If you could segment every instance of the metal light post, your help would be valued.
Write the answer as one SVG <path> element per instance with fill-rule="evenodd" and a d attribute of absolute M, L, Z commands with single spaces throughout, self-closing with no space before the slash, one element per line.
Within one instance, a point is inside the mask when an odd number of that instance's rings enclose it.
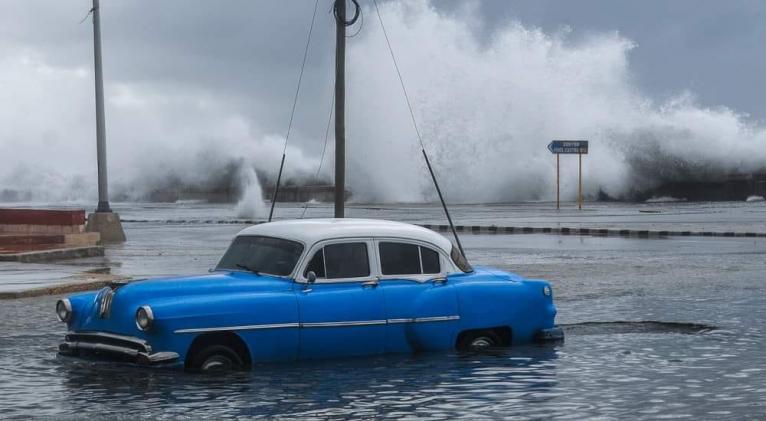
<path fill-rule="evenodd" d="M 94 56 L 95 93 L 96 117 L 97 160 L 98 174 L 98 204 L 95 212 L 89 215 L 86 229 L 91 232 L 99 232 L 101 242 L 124 242 L 126 238 L 118 214 L 112 212 L 109 204 L 108 192 L 106 154 L 104 96 L 103 85 L 100 19 L 100 11 L 99 0 L 93 0 Z"/>
<path fill-rule="evenodd" d="M 93 0 L 94 53 L 95 94 L 96 114 L 97 165 L 98 167 L 98 204 L 96 212 L 111 212 L 110 206 L 108 200 L 107 170 L 105 133 L 105 120 L 102 65 L 100 15 L 99 0 Z"/>

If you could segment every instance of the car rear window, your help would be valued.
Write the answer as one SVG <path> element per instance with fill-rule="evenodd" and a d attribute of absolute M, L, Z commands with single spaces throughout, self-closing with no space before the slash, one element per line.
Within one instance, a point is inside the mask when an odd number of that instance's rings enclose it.
<path fill-rule="evenodd" d="M 387 275 L 407 275 L 430 274 L 440 273 L 439 254 L 435 251 L 426 247 L 420 246 L 414 244 L 394 242 L 380 242 L 379 246 L 381 269 L 382 274 Z"/>
<path fill-rule="evenodd" d="M 451 251 L 451 257 L 453 261 L 460 270 L 464 272 L 471 272 L 474 270 L 463 255 L 458 248 L 453 245 Z"/>
<path fill-rule="evenodd" d="M 234 240 L 216 267 L 217 270 L 226 270 L 251 271 L 259 273 L 282 276 L 286 276 L 291 274 L 301 255 L 304 247 L 300 242 L 271 237 L 261 236 L 238 236 Z"/>

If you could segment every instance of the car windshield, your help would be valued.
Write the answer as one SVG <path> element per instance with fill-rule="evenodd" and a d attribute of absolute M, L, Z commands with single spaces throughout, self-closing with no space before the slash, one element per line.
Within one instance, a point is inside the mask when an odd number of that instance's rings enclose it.
<path fill-rule="evenodd" d="M 216 270 L 229 270 L 248 271 L 260 274 L 268 274 L 280 276 L 286 276 L 291 274 L 304 248 L 302 244 L 295 241 L 263 236 L 238 236 L 232 243 L 216 267 Z"/>

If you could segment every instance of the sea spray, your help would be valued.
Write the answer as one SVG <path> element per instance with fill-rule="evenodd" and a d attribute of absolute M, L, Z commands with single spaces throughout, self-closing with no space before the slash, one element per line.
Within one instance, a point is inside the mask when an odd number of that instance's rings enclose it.
<path fill-rule="evenodd" d="M 584 157 L 585 194 L 593 198 L 600 192 L 624 198 L 667 181 L 714 180 L 728 173 L 761 171 L 766 161 L 766 132 L 739 113 L 724 107 L 709 109 L 698 106 L 692 94 L 682 93 L 666 102 L 658 104 L 635 88 L 628 58 L 636 44 L 614 32 L 595 35 L 581 41 L 572 40 L 567 30 L 551 34 L 515 21 L 498 28 L 489 41 L 477 39 L 470 27 L 470 20 L 446 15 L 424 2 L 387 2 L 380 7 L 423 137 L 448 200 L 462 202 L 484 202 L 555 199 L 555 160 L 545 147 L 551 139 L 590 139 L 590 154 Z M 369 201 L 434 199 L 434 193 L 417 150 L 417 140 L 379 25 L 370 24 L 351 48 L 349 64 L 349 145 L 352 168 L 351 186 L 356 198 Z M 577 158 L 564 156 L 562 160 L 562 197 L 573 200 L 577 191 Z"/>
<path fill-rule="evenodd" d="M 247 166 L 243 166 L 240 170 L 240 178 L 242 195 L 236 206 L 236 213 L 239 218 L 261 219 L 266 217 L 268 211 L 263 199 L 262 189 L 254 168 Z"/>
<path fill-rule="evenodd" d="M 567 29 L 550 33 L 514 20 L 497 26 L 491 38 L 477 38 L 471 26 L 478 16 L 441 14 L 427 2 L 382 2 L 380 6 L 432 163 L 449 202 L 493 202 L 555 199 L 555 159 L 544 147 L 553 138 L 581 138 L 591 140 L 590 154 L 584 158 L 584 188 L 590 198 L 602 192 L 619 199 L 668 181 L 713 181 L 728 173 L 761 171 L 766 160 L 766 130 L 742 113 L 726 108 L 700 108 L 692 93 L 682 93 L 661 104 L 637 90 L 630 67 L 630 50 L 641 47 L 617 33 L 599 33 L 577 41 Z M 216 84 L 178 84 L 159 77 L 116 80 L 106 67 L 107 135 L 110 193 L 121 200 L 146 200 L 156 191 L 180 185 L 205 186 L 216 183 L 231 164 L 245 158 L 262 177 L 275 178 L 281 156 L 282 132 L 264 129 L 264 114 L 252 110 L 274 107 L 260 99 L 258 90 L 232 96 L 222 95 Z M 96 173 L 90 56 L 79 65 L 63 65 L 31 49 L 5 50 L 0 60 L 0 73 L 5 97 L 13 99 L 0 115 L 0 197 L 48 201 L 95 200 Z M 355 201 L 384 202 L 414 202 L 436 199 L 380 28 L 375 19 L 368 19 L 358 36 L 349 39 L 347 69 L 347 180 Z M 315 132 L 298 131 L 288 146 L 284 183 L 310 180 L 317 168 L 330 101 L 327 90 L 306 85 L 308 94 L 301 96 L 296 120 L 320 121 Z M 561 157 L 562 199 L 573 199 L 577 191 L 577 158 Z M 332 138 L 320 178 L 332 183 Z M 369 5 L 364 14 L 375 15 Z M 325 62 L 331 74 L 332 59 Z"/>

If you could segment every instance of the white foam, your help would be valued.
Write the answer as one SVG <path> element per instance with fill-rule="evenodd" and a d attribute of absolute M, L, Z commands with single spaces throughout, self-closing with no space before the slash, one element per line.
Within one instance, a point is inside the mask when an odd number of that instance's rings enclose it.
<path fill-rule="evenodd" d="M 597 33 L 584 40 L 574 40 L 566 29 L 552 34 L 515 21 L 497 29 L 490 40 L 478 40 L 469 25 L 476 17 L 439 14 L 426 2 L 382 2 L 381 9 L 433 165 L 449 203 L 555 200 L 555 159 L 545 147 L 551 139 L 590 139 L 590 153 L 584 157 L 584 193 L 593 199 L 600 190 L 617 198 L 668 180 L 703 179 L 723 174 L 761 170 L 765 159 L 766 130 L 745 115 L 725 107 L 711 109 L 698 106 L 693 94 L 683 92 L 661 104 L 637 90 L 630 67 L 630 51 L 639 46 L 617 33 Z M 221 173 L 235 160 L 275 177 L 281 156 L 283 135 L 263 132 L 258 114 L 237 109 L 228 98 L 210 90 L 149 84 L 117 82 L 107 79 L 107 136 L 111 193 L 141 199 L 171 178 L 197 186 Z M 51 201 L 96 199 L 92 74 L 89 68 L 57 67 L 30 50 L 8 51 L 0 59 L 3 95 L 14 103 L 0 114 L 0 151 L 6 164 L 0 167 L 0 189 L 21 192 L 6 195 Z M 417 140 L 374 11 L 368 7 L 366 24 L 358 36 L 349 40 L 347 110 L 348 183 L 355 201 L 386 202 L 413 202 L 436 199 L 435 192 L 420 155 Z M 284 181 L 310 179 L 317 168 L 319 137 L 311 140 L 311 156 L 303 153 L 299 132 L 288 147 Z M 575 200 L 577 192 L 577 157 L 562 156 L 562 200 Z M 327 116 L 327 97 L 316 103 L 301 103 L 301 110 Z M 320 176 L 332 181 L 332 161 L 328 158 Z"/>
<path fill-rule="evenodd" d="M 243 167 L 240 172 L 240 180 L 243 193 L 236 206 L 236 213 L 239 218 L 263 218 L 267 216 L 267 209 L 263 197 L 261 186 L 254 169 L 251 167 Z"/>
<path fill-rule="evenodd" d="M 650 198 L 645 201 L 647 203 L 665 203 L 680 202 L 684 202 L 688 200 L 685 198 L 677 198 L 669 196 L 661 196 L 659 197 L 654 197 Z"/>

